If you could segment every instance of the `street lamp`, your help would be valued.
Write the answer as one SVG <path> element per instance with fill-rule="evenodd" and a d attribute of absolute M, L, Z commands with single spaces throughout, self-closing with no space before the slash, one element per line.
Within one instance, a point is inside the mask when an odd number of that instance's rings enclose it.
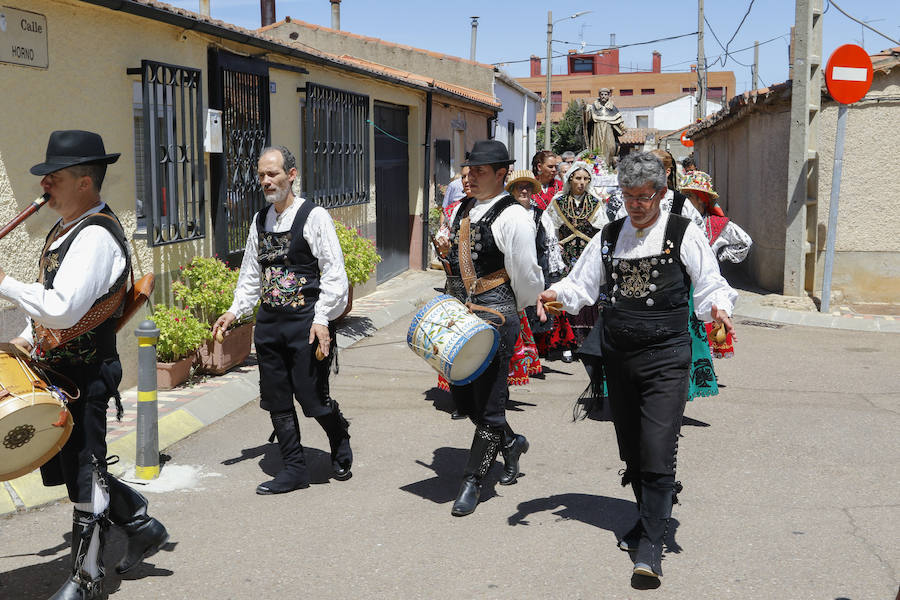
<path fill-rule="evenodd" d="M 553 26 L 556 23 L 569 19 L 574 19 L 589 13 L 593 11 L 579 11 L 567 17 L 553 21 L 552 18 L 552 11 L 548 11 L 547 46 L 547 61 L 546 90 L 544 116 L 544 150 L 550 150 L 550 121 L 551 99 L 552 56 L 552 51 L 551 47 Z"/>

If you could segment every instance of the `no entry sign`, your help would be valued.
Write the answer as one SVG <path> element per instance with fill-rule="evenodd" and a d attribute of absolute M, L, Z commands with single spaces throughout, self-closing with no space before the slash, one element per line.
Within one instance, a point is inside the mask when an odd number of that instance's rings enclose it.
<path fill-rule="evenodd" d="M 825 73 L 826 82 L 828 91 L 834 100 L 843 104 L 852 104 L 863 98 L 871 86 L 873 75 L 872 63 L 868 54 L 863 48 L 857 45 L 849 44 L 841 46 L 834 51 L 828 60 Z"/>
<path fill-rule="evenodd" d="M 694 146 L 694 142 L 687 137 L 686 130 L 680 135 L 680 140 L 682 144 L 683 145 L 687 147 L 692 147 Z"/>

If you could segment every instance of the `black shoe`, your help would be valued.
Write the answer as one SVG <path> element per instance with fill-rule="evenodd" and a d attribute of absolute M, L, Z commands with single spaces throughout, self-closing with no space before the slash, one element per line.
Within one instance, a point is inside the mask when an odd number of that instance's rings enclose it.
<path fill-rule="evenodd" d="M 562 353 L 562 361 L 565 363 L 571 363 L 574 361 L 574 357 L 571 351 L 567 350 Z"/>
<path fill-rule="evenodd" d="M 110 495 L 109 520 L 123 530 L 127 537 L 127 545 L 125 554 L 115 568 L 116 572 L 121 574 L 130 570 L 143 560 L 159 551 L 169 539 L 169 535 L 162 523 L 147 514 L 148 502 L 143 495 L 114 477 L 108 475 L 108 483 Z"/>
<path fill-rule="evenodd" d="M 522 454 L 526 453 L 529 449 L 530 445 L 524 435 L 516 434 L 510 444 L 501 449 L 504 460 L 504 471 L 498 481 L 499 485 L 510 485 L 515 484 L 519 473 L 519 460 Z"/>
<path fill-rule="evenodd" d="M 329 440 L 332 465 L 332 477 L 339 481 L 346 481 L 352 477 L 351 469 L 353 458 L 353 454 L 350 444 L 349 423 L 341 412 L 337 402 L 332 399 L 330 401 L 332 412 L 315 418 L 325 432 Z"/>
<path fill-rule="evenodd" d="M 126 528 L 125 532 L 128 538 L 126 552 L 115 568 L 117 573 L 122 574 L 127 572 L 140 563 L 143 559 L 151 556 L 158 552 L 168 541 L 169 535 L 165 527 L 156 518 L 148 517 L 146 521 L 135 529 L 130 530 Z"/>
<path fill-rule="evenodd" d="M 49 600 L 103 600 L 109 597 L 104 592 L 102 580 L 80 582 L 72 575 L 57 591 Z"/>
<path fill-rule="evenodd" d="M 450 416 L 452 420 L 460 420 L 465 419 L 468 417 L 466 415 L 461 413 L 456 409 L 454 409 Z"/>
<path fill-rule="evenodd" d="M 333 463 L 333 469 L 332 474 L 333 478 L 339 481 L 344 481 L 349 480 L 352 476 L 352 472 L 349 465 L 343 466 L 337 463 Z"/>
<path fill-rule="evenodd" d="M 466 477 L 462 483 L 457 498 L 452 507 L 451 512 L 452 516 L 465 516 L 474 512 L 480 498 L 481 484 L 473 477 Z"/>
<path fill-rule="evenodd" d="M 628 552 L 636 552 L 638 549 L 641 536 L 643 532 L 643 525 L 641 520 L 639 519 L 635 525 L 628 532 L 624 534 L 618 544 L 618 547 L 622 550 Z"/>
<path fill-rule="evenodd" d="M 259 484 L 256 489 L 256 494 L 261 495 L 270 495 L 288 493 L 300 489 L 305 489 L 309 487 L 309 481 L 291 479 L 286 477 L 282 477 L 283 470 L 272 480 Z"/>

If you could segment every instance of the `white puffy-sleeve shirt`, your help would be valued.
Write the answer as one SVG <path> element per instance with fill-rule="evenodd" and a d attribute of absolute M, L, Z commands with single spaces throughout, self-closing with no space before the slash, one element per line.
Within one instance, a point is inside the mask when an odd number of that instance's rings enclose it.
<path fill-rule="evenodd" d="M 327 326 L 330 321 L 340 316 L 347 304 L 349 285 L 344 266 L 344 258 L 331 216 L 324 208 L 316 206 L 312 209 L 303 228 L 302 234 L 319 264 L 320 272 L 320 293 L 315 305 L 313 323 Z M 256 223 L 260 213 L 256 214 L 250 227 L 233 303 L 229 309 L 238 319 L 251 312 L 261 294 L 261 272 L 258 260 L 258 236 Z M 308 200 L 296 198 L 281 214 L 268 210 L 268 206 L 262 211 L 266 216 L 264 231 L 282 233 L 290 230 L 298 209 Z"/>
<path fill-rule="evenodd" d="M 716 239 L 711 242 L 712 251 L 720 262 L 728 261 L 734 263 L 739 263 L 746 259 L 752 245 L 752 240 L 746 232 L 732 221 L 729 221 Z"/>
<path fill-rule="evenodd" d="M 720 274 L 717 261 L 702 231 L 693 222 L 688 224 L 681 244 L 680 257 L 694 287 L 693 297 L 696 317 L 704 321 L 711 321 L 711 309 L 714 304 L 731 315 L 738 295 Z M 567 312 L 575 315 L 582 307 L 595 304 L 600 291 L 606 282 L 602 259 L 601 235 L 597 234 L 589 244 L 566 278 L 550 286 Z M 626 218 L 613 253 L 614 258 L 632 259 L 658 255 L 662 252 L 666 228 L 670 213 L 661 211 L 658 219 L 653 225 L 645 229 L 642 237 L 637 237 L 630 218 Z"/>
<path fill-rule="evenodd" d="M 8 275 L 0 283 L 0 295 L 23 309 L 27 315 L 25 327 L 19 336 L 33 344 L 31 321 L 35 320 L 48 328 L 63 329 L 74 326 L 88 311 L 95 301 L 109 291 L 124 271 L 127 261 L 121 247 L 109 231 L 102 226 L 88 225 L 74 239 L 60 265 L 51 288 L 45 289 L 43 283 L 23 283 Z M 97 206 L 87 211 L 71 222 L 63 223 L 63 227 L 68 227 L 103 209 L 106 205 L 102 202 Z M 51 243 L 48 250 L 57 249 L 71 234 L 74 228 Z"/>
<path fill-rule="evenodd" d="M 535 241 L 536 230 L 532 216 L 524 207 L 516 203 L 501 212 L 490 227 L 498 248 L 504 254 L 504 266 L 510 277 L 510 284 L 516 296 L 518 310 L 522 310 L 527 306 L 532 304 L 534 300 L 544 289 L 543 274 L 537 262 Z M 505 191 L 499 195 L 488 200 L 479 200 L 468 214 L 472 223 L 477 223 L 498 200 L 508 195 Z M 463 204 L 459 204 L 452 212 L 450 221 L 453 222 L 458 211 Z"/>

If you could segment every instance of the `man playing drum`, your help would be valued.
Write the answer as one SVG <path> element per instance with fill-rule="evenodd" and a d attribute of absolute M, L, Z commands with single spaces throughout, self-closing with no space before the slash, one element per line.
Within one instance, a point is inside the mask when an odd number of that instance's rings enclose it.
<path fill-rule="evenodd" d="M 248 237 L 232 306 L 214 324 L 213 333 L 224 332 L 237 317 L 250 313 L 261 298 L 254 335 L 260 373 L 261 407 L 269 412 L 284 466 L 273 480 L 258 484 L 256 493 L 262 495 L 286 493 L 309 486 L 309 477 L 304 456 L 294 398 L 301 405 L 304 415 L 316 419 L 330 439 L 333 478 L 343 481 L 351 477 L 352 452 L 349 441 L 349 424 L 329 394 L 328 378 L 335 331 L 330 322 L 340 316 L 347 303 L 349 285 L 344 266 L 343 256 L 332 219 L 325 209 L 293 194 L 292 185 L 297 176 L 294 156 L 286 147 L 263 148 L 258 163 L 259 182 L 268 205 L 254 216 Z"/>
<path fill-rule="evenodd" d="M 38 283 L 22 283 L 0 271 L 0 295 L 25 310 L 29 321 L 23 333 L 11 342 L 34 353 L 37 360 L 77 384 L 81 397 L 68 405 L 74 421 L 73 433 L 60 452 L 40 468 L 45 486 L 65 484 L 74 507 L 72 538 L 72 575 L 52 598 L 59 600 L 102 598 L 104 570 L 102 558 L 107 521 L 119 526 L 129 538 L 126 553 L 115 569 L 122 574 L 162 547 L 169 537 L 164 525 L 147 514 L 148 501 L 143 496 L 106 472 L 106 409 L 112 396 L 121 410 L 117 389 L 122 373 L 116 347 L 115 322 L 121 314 L 121 305 L 104 318 L 101 303 L 123 287 L 130 272 L 130 257 L 124 231 L 110 208 L 101 200 L 100 191 L 108 164 L 115 162 L 120 154 L 107 154 L 100 135 L 84 131 L 54 131 L 49 138 L 45 162 L 31 167 L 31 173 L 42 177 L 40 183 L 50 207 L 62 216 L 49 233 L 40 261 L 40 271 Z M 68 329 L 97 312 L 98 325 L 52 350 L 35 331 Z"/>
<path fill-rule="evenodd" d="M 504 190 L 505 179 L 511 162 L 506 148 L 501 142 L 489 140 L 476 142 L 464 166 L 470 166 L 468 179 L 473 196 L 458 206 L 451 216 L 450 236 L 439 238 L 439 249 L 448 255 L 452 273 L 447 282 L 447 293 L 461 300 L 473 302 L 477 315 L 491 322 L 500 322 L 497 317 L 478 308 L 488 308 L 503 315 L 503 323 L 498 325 L 500 337 L 499 347 L 490 364 L 473 382 L 461 386 L 451 385 L 450 390 L 457 408 L 475 423 L 476 428 L 460 491 L 451 512 L 455 517 L 471 514 L 478 504 L 482 481 L 501 450 L 506 464 L 499 483 L 505 485 L 514 484 L 519 474 L 519 457 L 529 448 L 525 436 L 515 434 L 506 421 L 505 406 L 508 399 L 507 369 L 519 331 L 518 312 L 543 290 L 543 277 L 536 258 L 534 221 L 526 210 Z"/>

